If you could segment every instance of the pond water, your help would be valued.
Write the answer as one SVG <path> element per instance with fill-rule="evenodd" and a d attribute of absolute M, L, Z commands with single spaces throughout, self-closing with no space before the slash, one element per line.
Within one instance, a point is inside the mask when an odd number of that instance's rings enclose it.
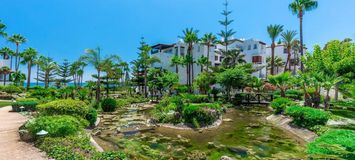
<path fill-rule="evenodd" d="M 271 113 L 264 107 L 256 107 L 240 109 L 230 108 L 223 116 L 224 121 L 219 127 L 202 131 L 196 130 L 181 130 L 162 127 L 148 126 L 147 121 L 149 118 L 149 110 L 144 110 L 144 105 L 133 105 L 129 108 L 118 111 L 112 114 L 103 115 L 100 125 L 92 132 L 97 134 L 93 137 L 104 150 L 119 150 L 123 151 L 133 159 L 203 159 L 219 160 L 223 156 L 227 156 L 236 159 L 306 159 L 304 142 L 299 141 L 292 136 L 266 122 L 265 117 Z"/>

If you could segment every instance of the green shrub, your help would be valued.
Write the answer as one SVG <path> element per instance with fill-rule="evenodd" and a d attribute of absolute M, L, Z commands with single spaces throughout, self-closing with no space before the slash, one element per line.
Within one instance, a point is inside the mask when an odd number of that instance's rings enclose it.
<path fill-rule="evenodd" d="M 209 104 L 211 103 L 203 103 L 201 104 L 191 104 L 184 106 L 183 111 L 183 118 L 186 123 L 190 123 L 194 125 L 194 127 L 196 127 L 210 125 L 216 121 L 219 117 L 220 116 L 222 111 L 222 107 L 217 103 Z"/>
<path fill-rule="evenodd" d="M 18 98 L 17 97 L 16 102 L 36 102 L 39 100 L 36 98 Z"/>
<path fill-rule="evenodd" d="M 119 108 L 122 108 L 130 104 L 130 102 L 125 99 L 118 99 L 117 101 L 116 99 L 117 105 Z"/>
<path fill-rule="evenodd" d="M 203 95 L 187 94 L 182 94 L 183 99 L 187 102 L 190 103 L 207 103 L 211 101 L 209 97 L 207 95 Z"/>
<path fill-rule="evenodd" d="M 91 146 L 90 141 L 88 137 L 83 135 L 71 135 L 73 136 L 61 137 L 54 137 L 56 138 L 49 137 L 45 137 L 41 143 L 37 144 L 37 147 L 47 153 L 48 157 L 58 160 L 79 160 L 90 159 L 90 156 L 96 154 L 95 147 Z"/>
<path fill-rule="evenodd" d="M 116 100 L 115 100 L 111 98 L 107 98 L 103 100 L 101 104 L 102 110 L 105 112 L 111 112 L 115 111 L 117 107 L 117 103 Z"/>
<path fill-rule="evenodd" d="M 29 102 L 24 101 L 22 102 L 16 102 L 12 103 L 12 111 L 18 112 L 23 111 L 35 111 L 36 109 L 37 104 L 39 103 L 35 102 L 27 101 Z M 24 109 L 20 110 L 22 109 L 19 107 L 24 107 Z"/>
<path fill-rule="evenodd" d="M 329 118 L 330 117 L 328 113 L 318 109 L 307 107 L 295 106 L 291 106 L 286 109 L 286 114 L 292 117 L 293 119 L 293 123 L 301 127 L 309 128 L 313 127 L 317 125 L 325 125 Z"/>
<path fill-rule="evenodd" d="M 90 125 L 91 126 L 95 125 L 95 123 L 97 119 L 97 113 L 96 109 L 92 108 L 90 108 L 88 113 L 85 118 L 89 121 Z"/>
<path fill-rule="evenodd" d="M 49 115 L 68 115 L 77 116 L 83 118 L 88 114 L 89 109 L 88 105 L 84 102 L 83 101 L 67 99 L 68 100 L 58 100 L 54 101 L 44 104 L 38 105 L 38 109 L 42 114 Z"/>
<path fill-rule="evenodd" d="M 13 85 L 7 85 L 9 86 L 5 86 L 3 89 L 4 92 L 11 94 L 17 93 L 21 93 L 22 92 L 21 88 L 18 87 Z"/>
<path fill-rule="evenodd" d="M 291 90 L 287 90 L 286 93 L 286 97 L 297 100 L 301 100 L 303 96 L 304 93 L 302 91 L 298 90 L 294 90 L 290 89 Z"/>
<path fill-rule="evenodd" d="M 70 116 L 65 115 L 63 116 L 42 116 L 34 119 L 28 122 L 25 127 L 26 127 L 33 136 L 36 136 L 36 133 L 42 130 L 44 130 L 48 132 L 48 136 L 53 137 L 61 137 L 74 134 L 81 130 L 82 128 L 87 126 L 87 122 L 83 120 L 78 120 L 77 118 Z"/>
<path fill-rule="evenodd" d="M 349 130 L 330 130 L 309 144 L 308 143 L 307 151 L 311 156 L 320 159 L 355 159 L 355 131 Z"/>
<path fill-rule="evenodd" d="M 92 160 L 126 160 L 127 158 L 127 157 L 124 153 L 116 151 L 110 151 L 108 152 L 99 152 L 93 156 Z"/>
<path fill-rule="evenodd" d="M 271 103 L 271 107 L 275 110 L 274 112 L 275 114 L 279 114 L 283 113 L 286 107 L 292 105 L 293 103 L 292 101 L 286 98 L 278 98 L 274 99 Z"/>

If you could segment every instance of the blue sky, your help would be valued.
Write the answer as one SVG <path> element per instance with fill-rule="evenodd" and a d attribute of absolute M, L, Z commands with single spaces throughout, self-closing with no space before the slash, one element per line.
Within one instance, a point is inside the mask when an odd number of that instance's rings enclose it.
<path fill-rule="evenodd" d="M 144 36 L 148 44 L 163 43 L 175 43 L 185 27 L 193 27 L 199 30 L 200 36 L 207 32 L 218 33 L 222 28 L 217 21 L 223 17 L 219 14 L 223 8 L 222 4 L 225 0 L 29 0 L 1 0 L 0 18 L 8 27 L 7 32 L 11 34 L 18 33 L 26 37 L 29 41 L 20 48 L 34 47 L 42 54 L 49 56 L 60 62 L 64 59 L 74 60 L 84 53 L 84 49 L 100 46 L 105 54 L 119 54 L 124 61 L 130 61 L 136 58 L 140 37 Z M 235 38 L 256 38 L 270 43 L 265 27 L 270 24 L 283 24 L 286 29 L 298 30 L 298 19 L 288 10 L 288 4 L 293 0 L 230 0 L 230 9 L 234 11 L 230 17 L 235 20 L 231 27 L 237 32 Z M 304 22 L 304 36 L 306 45 L 323 44 L 332 39 L 343 39 L 347 37 L 355 39 L 355 0 L 319 0 L 319 8 L 306 14 Z M 7 46 L 14 48 L 13 45 L 0 39 L 0 47 Z M 92 68 L 87 68 L 87 72 L 92 72 Z M 90 79 L 89 73 L 85 79 Z"/>

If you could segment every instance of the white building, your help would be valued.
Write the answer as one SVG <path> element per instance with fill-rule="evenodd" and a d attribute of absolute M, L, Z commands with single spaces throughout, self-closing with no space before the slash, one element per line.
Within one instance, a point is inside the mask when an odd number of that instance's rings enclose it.
<path fill-rule="evenodd" d="M 0 58 L 0 69 L 5 66 L 9 67 L 10 69 L 10 63 L 9 56 L 3 56 L 1 60 Z M 4 85 L 4 77 L 5 77 L 3 73 L 0 72 L 0 85 Z M 6 78 L 5 85 L 10 84 L 11 84 L 10 80 L 9 79 L 10 75 L 9 77 L 9 72 L 7 75 L 6 73 Z"/>
<path fill-rule="evenodd" d="M 271 57 L 271 48 L 262 41 L 254 39 L 234 39 L 232 43 L 228 47 L 228 49 L 238 49 L 245 55 L 245 59 L 247 63 L 252 63 L 254 66 L 254 68 L 259 68 L 259 70 L 252 75 L 261 78 L 265 78 L 268 74 L 266 68 L 267 63 L 266 62 L 267 57 Z M 172 72 L 176 72 L 176 66 L 171 66 L 171 60 L 174 55 L 185 56 L 187 53 L 187 45 L 181 41 L 173 44 L 159 44 L 152 46 L 152 50 L 151 55 L 159 58 L 161 62 L 153 64 L 152 67 L 157 67 L 166 69 Z M 221 64 L 224 57 L 217 52 L 221 49 L 224 50 L 225 46 L 219 44 L 215 46 L 211 46 L 210 50 L 209 59 L 211 66 L 217 66 Z M 194 44 L 192 52 L 194 60 L 197 61 L 202 55 L 207 57 L 207 46 L 199 44 Z M 275 56 L 280 56 L 283 60 L 284 65 L 287 58 L 287 51 L 283 45 L 277 45 L 275 49 Z M 178 73 L 181 84 L 187 84 L 187 78 L 186 67 L 179 65 L 178 68 Z M 195 63 L 193 67 L 193 77 L 197 77 L 200 72 L 201 74 L 201 66 Z M 294 55 L 300 55 L 292 53 L 291 63 L 294 62 Z M 283 67 L 279 67 L 279 73 L 283 71 Z"/>

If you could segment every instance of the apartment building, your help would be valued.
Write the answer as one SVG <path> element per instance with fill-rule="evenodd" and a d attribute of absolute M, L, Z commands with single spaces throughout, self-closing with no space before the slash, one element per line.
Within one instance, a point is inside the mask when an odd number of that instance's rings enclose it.
<path fill-rule="evenodd" d="M 5 66 L 9 67 L 10 69 L 10 61 L 9 56 L 2 56 L 0 60 L 0 69 Z M 0 74 L 0 85 L 4 85 L 4 77 L 5 77 L 3 73 L 1 71 Z M 7 73 L 6 78 L 5 85 L 11 84 L 9 77 L 10 77 L 9 74 L 10 73 Z"/>

